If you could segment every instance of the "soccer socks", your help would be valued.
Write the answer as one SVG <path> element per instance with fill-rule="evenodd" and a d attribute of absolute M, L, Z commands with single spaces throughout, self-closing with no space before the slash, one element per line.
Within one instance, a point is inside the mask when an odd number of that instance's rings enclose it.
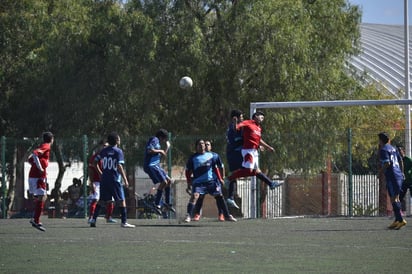
<path fill-rule="evenodd" d="M 128 223 L 127 222 L 127 211 L 126 207 L 119 207 L 121 214 L 121 220 L 122 224 Z"/>
<path fill-rule="evenodd" d="M 394 213 L 395 215 L 395 221 L 403 222 L 403 218 L 401 214 L 401 203 L 399 202 L 393 202 L 392 204 Z"/>
<path fill-rule="evenodd" d="M 189 216 L 193 216 L 194 204 L 190 202 L 189 202 L 187 206 L 187 213 Z"/>
<path fill-rule="evenodd" d="M 160 203 L 161 197 L 162 199 L 163 190 L 159 190 L 158 188 L 155 199 L 155 205 L 159 205 Z"/>
<path fill-rule="evenodd" d="M 90 219 L 92 216 L 93 218 L 94 213 L 96 208 L 97 202 L 96 200 L 93 200 L 90 205 L 89 212 Z"/>
<path fill-rule="evenodd" d="M 215 196 L 216 202 L 218 209 L 218 210 L 220 209 L 221 210 L 223 214 L 226 218 L 229 217 L 230 214 L 226 203 L 225 202 L 223 198 L 223 196 Z"/>
<path fill-rule="evenodd" d="M 171 185 L 167 186 L 164 188 L 165 196 L 165 203 L 169 205 L 170 205 L 170 198 L 171 190 L 170 186 Z"/>
<path fill-rule="evenodd" d="M 106 213 L 105 218 L 108 219 L 112 216 L 114 209 L 114 203 L 107 203 L 106 206 Z"/>
<path fill-rule="evenodd" d="M 34 221 L 36 224 L 40 223 L 40 218 L 42 211 L 43 211 L 45 202 L 41 200 L 37 200 L 35 201 L 34 216 Z"/>
<path fill-rule="evenodd" d="M 236 190 L 237 185 L 237 181 L 236 180 L 232 180 L 229 182 L 228 193 L 228 198 L 234 200 L 234 197 Z"/>
<path fill-rule="evenodd" d="M 101 206 L 98 202 L 98 204 L 97 204 L 93 215 L 93 219 L 96 220 L 99 214 L 99 213 Z"/>
<path fill-rule="evenodd" d="M 204 202 L 205 195 L 200 195 L 195 205 L 194 210 L 194 214 L 200 214 L 201 209 L 203 205 L 203 200 Z"/>
<path fill-rule="evenodd" d="M 261 173 L 257 173 L 256 176 L 259 179 L 263 181 L 268 185 L 270 186 L 272 182 L 270 178 L 266 175 L 264 173 L 260 172 Z"/>
<path fill-rule="evenodd" d="M 215 197 L 217 209 L 218 209 L 218 215 L 223 214 L 224 214 L 224 211 L 221 206 L 222 206 L 216 197 Z M 226 205 L 227 207 L 227 204 Z"/>

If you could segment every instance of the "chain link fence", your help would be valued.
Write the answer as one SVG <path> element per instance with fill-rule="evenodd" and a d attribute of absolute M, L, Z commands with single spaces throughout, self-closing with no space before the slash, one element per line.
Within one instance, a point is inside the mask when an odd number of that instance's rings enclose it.
<path fill-rule="evenodd" d="M 240 210 L 230 208 L 235 216 L 246 218 L 273 218 L 283 216 L 309 215 L 324 216 L 379 216 L 391 214 L 391 206 L 386 193 L 384 178 L 380 174 L 377 156 L 378 148 L 377 132 L 357 130 L 350 130 L 336 134 L 332 141 L 326 144 L 303 141 L 311 138 L 303 133 L 291 133 L 279 134 L 274 139 L 275 153 L 261 152 L 260 166 L 262 170 L 271 177 L 284 181 L 284 186 L 271 191 L 262 183 L 252 178 L 245 178 L 238 181 L 236 202 L 241 206 Z M 87 214 L 87 197 L 88 193 L 87 162 L 99 142 L 102 138 L 83 136 L 75 138 L 60 138 L 56 136 L 48 174 L 49 187 L 48 212 L 50 217 L 79 217 L 84 218 Z M 32 210 L 31 199 L 27 192 L 27 177 L 29 166 L 26 161 L 28 156 L 41 140 L 36 138 L 11 138 L 3 136 L 1 140 L 1 184 L 1 214 L 2 218 L 30 216 Z M 146 211 L 144 200 L 154 193 L 154 186 L 142 169 L 144 149 L 149 136 L 121 137 L 121 147 L 125 152 L 126 169 L 131 185 L 126 194 L 130 219 L 151 216 Z M 184 214 L 189 197 L 185 192 L 186 184 L 184 176 L 185 163 L 194 150 L 195 141 L 199 138 L 211 141 L 214 150 L 226 162 L 225 150 L 226 142 L 224 134 L 209 136 L 175 136 L 171 134 L 170 138 L 172 147 L 167 158 L 163 159 L 163 165 L 175 181 L 172 199 L 179 215 Z M 208 199 L 205 204 L 203 215 L 218 216 L 214 199 Z M 390 133 L 393 138 L 392 145 L 404 144 L 405 131 L 393 129 Z M 79 180 L 77 201 L 70 198 L 69 188 L 77 180 Z M 411 200 L 409 192 L 405 198 L 404 209 L 407 214 L 411 214 Z M 174 219 L 177 215 L 167 216 Z"/>

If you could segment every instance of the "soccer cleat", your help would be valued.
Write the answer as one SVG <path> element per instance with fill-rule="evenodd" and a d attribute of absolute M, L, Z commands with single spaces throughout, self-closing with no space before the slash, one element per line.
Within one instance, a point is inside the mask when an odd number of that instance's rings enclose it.
<path fill-rule="evenodd" d="M 187 214 L 184 220 L 184 222 L 189 223 L 191 220 L 191 218 L 189 214 Z"/>
<path fill-rule="evenodd" d="M 400 229 L 408 223 L 404 220 L 403 219 L 400 223 L 399 221 L 396 227 L 394 227 L 395 230 L 399 230 Z"/>
<path fill-rule="evenodd" d="M 225 219 L 226 221 L 235 222 L 237 222 L 237 218 L 236 220 L 232 215 L 230 215 L 226 218 Z"/>
<path fill-rule="evenodd" d="M 226 201 L 228 206 L 229 206 L 239 209 L 239 207 L 233 199 L 228 198 Z"/>
<path fill-rule="evenodd" d="M 177 211 L 175 209 L 172 205 L 164 203 L 164 205 L 163 206 L 168 210 L 174 213 Z"/>
<path fill-rule="evenodd" d="M 135 225 L 130 224 L 126 223 L 121 223 L 121 227 L 124 228 L 135 228 Z"/>
<path fill-rule="evenodd" d="M 31 220 L 30 218 L 30 222 L 29 220 L 30 224 L 32 224 L 33 227 L 36 223 L 35 224 L 33 217 Z M 40 221 L 38 224 L 43 225 Z"/>
<path fill-rule="evenodd" d="M 33 227 L 41 231 L 45 232 L 46 230 L 41 223 L 38 223 L 38 224 L 33 221 L 32 223 L 32 227 Z"/>
<path fill-rule="evenodd" d="M 269 187 L 271 190 L 272 190 L 284 184 L 282 183 L 284 182 L 276 181 L 272 181 L 272 182 Z"/>
<path fill-rule="evenodd" d="M 199 221 L 201 216 L 199 215 L 201 214 L 195 214 L 193 218 L 193 221 Z"/>
<path fill-rule="evenodd" d="M 225 218 L 223 214 L 219 214 L 218 219 L 218 221 L 223 222 L 225 221 Z"/>
<path fill-rule="evenodd" d="M 96 227 L 96 219 L 93 219 L 93 217 L 90 221 L 90 227 Z"/>
<path fill-rule="evenodd" d="M 152 207 L 155 213 L 158 215 L 162 216 L 162 213 L 160 205 L 155 205 L 157 204 L 153 203 Z"/>
<path fill-rule="evenodd" d="M 399 223 L 398 221 L 394 221 L 391 225 L 388 226 L 388 229 L 393 229 L 397 227 Z"/>
<path fill-rule="evenodd" d="M 108 218 L 107 220 L 106 218 L 106 223 L 117 223 L 117 221 L 112 218 Z"/>

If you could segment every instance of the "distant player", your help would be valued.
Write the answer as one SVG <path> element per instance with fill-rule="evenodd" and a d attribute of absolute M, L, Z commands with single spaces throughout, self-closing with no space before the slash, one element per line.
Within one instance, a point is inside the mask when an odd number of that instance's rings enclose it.
<path fill-rule="evenodd" d="M 90 222 L 90 227 L 96 227 L 96 221 L 101 207 L 101 203 L 105 202 L 106 204 L 111 203 L 113 198 L 120 208 L 121 218 L 121 227 L 126 228 L 133 228 L 136 226 L 127 223 L 127 211 L 123 184 L 127 189 L 129 185 L 125 171 L 123 167 L 124 163 L 124 155 L 122 150 L 118 147 L 120 144 L 120 137 L 116 132 L 112 132 L 107 139 L 109 146 L 105 147 L 95 158 L 95 166 L 98 172 L 101 176 L 100 187 L 100 193 L 101 195 L 100 200 L 96 207 L 92 220 Z"/>
<path fill-rule="evenodd" d="M 43 211 L 46 199 L 47 199 L 47 174 L 46 170 L 48 166 L 50 157 L 51 146 L 54 141 L 54 135 L 50 132 L 44 132 L 42 137 L 43 139 L 43 143 L 33 151 L 28 160 L 31 165 L 29 173 L 29 193 L 33 195 L 34 199 L 34 215 L 30 222 L 32 226 L 41 231 L 46 231 L 46 230 L 40 221 L 40 217 Z"/>
<path fill-rule="evenodd" d="M 170 143 L 168 139 L 168 131 L 165 129 L 160 129 L 155 136 L 150 137 L 146 145 L 144 157 L 144 171 L 149 175 L 154 185 L 159 184 L 157 190 L 153 207 L 155 211 L 158 215 L 162 215 L 161 207 L 161 203 L 163 192 L 165 197 L 163 205 L 170 211 L 175 212 L 175 210 L 172 205 L 170 201 L 171 187 L 171 180 L 164 169 L 161 166 L 161 158 L 162 156 L 166 157 L 170 147 Z M 161 142 L 165 142 L 166 148 L 163 150 L 161 146 Z"/>
<path fill-rule="evenodd" d="M 390 139 L 388 134 L 384 132 L 378 133 L 380 150 L 379 153 L 379 158 L 385 177 L 387 190 L 390 197 L 394 212 L 395 216 L 395 221 L 387 228 L 398 230 L 402 227 L 406 225 L 407 222 L 404 220 L 401 214 L 401 203 L 399 198 L 402 185 L 404 179 L 402 163 L 402 159 L 400 155 L 396 149 L 390 144 Z"/>
<path fill-rule="evenodd" d="M 237 178 L 244 177 L 255 176 L 264 182 L 268 185 L 270 189 L 274 189 L 279 186 L 283 184 L 275 181 L 270 180 L 258 167 L 258 156 L 259 158 L 258 150 L 261 145 L 266 149 L 273 152 L 274 148 L 267 144 L 261 137 L 261 131 L 262 133 L 261 125 L 264 119 L 264 113 L 259 111 L 253 113 L 252 120 L 246 120 L 237 124 L 236 126 L 236 130 L 243 130 L 243 135 L 242 158 L 243 156 L 242 168 L 235 171 L 228 177 L 229 181 L 233 181 Z"/>

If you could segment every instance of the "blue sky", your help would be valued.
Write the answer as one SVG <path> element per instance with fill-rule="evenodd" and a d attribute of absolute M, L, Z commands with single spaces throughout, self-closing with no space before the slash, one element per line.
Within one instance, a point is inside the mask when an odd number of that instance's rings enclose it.
<path fill-rule="evenodd" d="M 404 8 L 405 0 L 348 0 L 349 3 L 353 4 L 360 5 L 363 12 L 362 21 L 364 23 L 387 24 L 404 25 Z M 409 25 L 411 25 L 412 19 L 411 17 L 412 13 L 412 1 L 408 0 L 409 20 Z"/>

